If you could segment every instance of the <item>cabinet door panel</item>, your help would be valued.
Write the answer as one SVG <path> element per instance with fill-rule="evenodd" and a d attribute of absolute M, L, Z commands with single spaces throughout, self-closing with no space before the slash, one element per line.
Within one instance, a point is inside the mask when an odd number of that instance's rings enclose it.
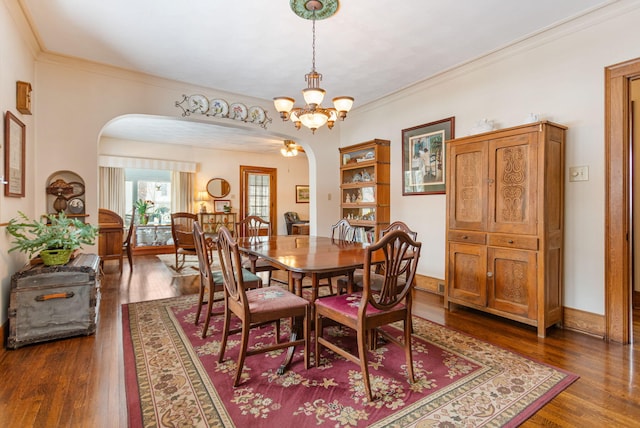
<path fill-rule="evenodd" d="M 449 173 L 447 194 L 449 194 L 449 227 L 455 229 L 478 230 L 482 231 L 486 230 L 487 200 L 487 156 L 486 145 L 481 142 L 450 147 L 449 165 L 447 166 Z"/>
<path fill-rule="evenodd" d="M 448 296 L 452 298 L 464 300 L 473 304 L 482 306 L 486 306 L 486 247 L 481 245 L 450 243 L 449 248 L 449 257 Z"/>
<path fill-rule="evenodd" d="M 504 249 L 489 247 L 488 252 L 488 279 L 487 283 L 488 289 L 488 307 L 533 319 L 536 319 L 536 252 L 530 251 Z"/>
<path fill-rule="evenodd" d="M 489 145 L 489 197 L 488 230 L 495 232 L 527 234 L 536 234 L 537 230 L 537 133 L 534 132 L 490 140 Z"/>

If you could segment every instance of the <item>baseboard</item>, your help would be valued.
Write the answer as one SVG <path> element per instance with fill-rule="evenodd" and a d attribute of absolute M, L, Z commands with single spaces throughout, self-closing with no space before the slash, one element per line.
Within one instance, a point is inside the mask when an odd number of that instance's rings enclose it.
<path fill-rule="evenodd" d="M 567 329 L 587 334 L 604 339 L 606 334 L 605 327 L 605 316 L 567 307 L 564 307 L 563 326 Z"/>
<path fill-rule="evenodd" d="M 563 327 L 567 329 L 587 334 L 593 336 L 601 338 L 605 337 L 605 316 L 576 309 L 563 307 Z M 444 295 L 445 282 L 443 279 L 435 278 L 417 274 L 415 289 L 421 291 L 439 295 Z M 634 293 L 634 303 L 636 298 L 640 299 L 640 293 Z"/>
<path fill-rule="evenodd" d="M 444 280 L 427 276 L 416 274 L 415 285 L 415 289 L 420 291 L 424 291 L 440 295 L 444 295 L 444 290 L 445 284 Z"/>

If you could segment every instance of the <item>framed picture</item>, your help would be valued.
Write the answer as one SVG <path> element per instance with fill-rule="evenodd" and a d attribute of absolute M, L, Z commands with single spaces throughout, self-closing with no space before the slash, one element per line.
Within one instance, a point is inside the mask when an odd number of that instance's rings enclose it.
<path fill-rule="evenodd" d="M 5 159 L 5 169 L 4 173 L 5 179 L 8 183 L 5 186 L 5 196 L 14 197 L 25 197 L 25 146 L 26 142 L 25 135 L 25 125 L 15 116 L 8 110 L 5 115 L 5 127 L 4 131 L 5 139 L 5 149 L 4 153 Z"/>
<path fill-rule="evenodd" d="M 445 142 L 454 138 L 454 129 L 455 117 L 448 118 L 402 130 L 402 169 L 403 195 L 445 194 L 446 190 L 445 155 Z"/>
<path fill-rule="evenodd" d="M 296 185 L 296 203 L 309 203 L 310 198 L 309 195 L 309 186 L 307 185 Z"/>
<path fill-rule="evenodd" d="M 218 199 L 214 201 L 214 213 L 221 213 L 225 212 L 224 206 L 230 206 L 230 200 L 220 199 Z"/>

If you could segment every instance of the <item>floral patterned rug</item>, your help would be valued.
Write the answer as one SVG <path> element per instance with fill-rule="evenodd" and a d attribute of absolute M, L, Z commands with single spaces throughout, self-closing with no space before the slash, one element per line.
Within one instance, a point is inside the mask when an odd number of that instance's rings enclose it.
<path fill-rule="evenodd" d="M 290 370 L 280 377 L 276 372 L 284 356 L 284 350 L 246 357 L 242 382 L 236 389 L 232 386 L 239 344 L 239 335 L 231 336 L 223 363 L 217 363 L 222 325 L 221 315 L 214 317 L 206 339 L 201 339 L 202 319 L 198 326 L 194 325 L 197 295 L 122 305 L 125 371 L 130 427 L 249 427 L 388 427 L 517 426 L 577 379 L 576 375 L 542 364 L 437 324 L 414 317 L 413 357 L 416 383 L 408 384 L 403 350 L 393 345 L 383 345 L 369 355 L 372 389 L 377 399 L 372 402 L 366 400 L 359 366 L 323 349 L 319 366 L 305 371 L 301 348 L 297 349 Z M 266 326 L 252 331 L 251 343 L 271 341 L 274 335 L 274 327 Z M 345 344 L 354 343 L 356 338 L 348 330 L 332 327 L 326 330 Z M 390 327 L 396 334 L 401 335 L 400 328 Z"/>

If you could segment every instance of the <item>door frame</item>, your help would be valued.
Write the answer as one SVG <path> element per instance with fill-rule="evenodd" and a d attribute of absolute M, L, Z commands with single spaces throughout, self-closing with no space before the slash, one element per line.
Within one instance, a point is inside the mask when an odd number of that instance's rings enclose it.
<path fill-rule="evenodd" d="M 247 211 L 248 195 L 246 190 L 249 182 L 248 178 L 249 174 L 265 174 L 270 176 L 270 197 L 269 220 L 271 224 L 271 233 L 277 235 L 278 226 L 277 221 L 277 168 L 262 167 L 254 166 L 240 165 L 240 194 L 239 221 L 243 219 L 248 215 Z"/>
<path fill-rule="evenodd" d="M 631 167 L 630 163 L 631 153 L 629 130 L 630 104 L 629 82 L 632 78 L 640 76 L 640 58 L 605 67 L 605 238 L 605 340 L 626 344 L 631 343 L 632 326 L 631 262 Z"/>

